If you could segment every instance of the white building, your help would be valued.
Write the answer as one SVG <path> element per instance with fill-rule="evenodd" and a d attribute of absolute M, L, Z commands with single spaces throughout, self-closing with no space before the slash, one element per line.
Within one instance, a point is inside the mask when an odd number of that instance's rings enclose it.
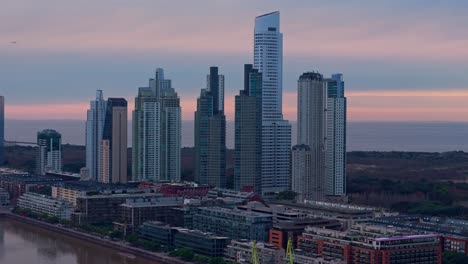
<path fill-rule="evenodd" d="M 103 98 L 103 94 L 102 90 L 96 90 L 96 99 L 91 101 L 90 102 L 90 108 L 87 112 L 86 129 L 86 168 L 88 168 L 89 173 L 89 177 L 94 180 L 97 180 L 99 174 L 100 162 L 100 148 L 102 140 L 103 131 L 104 127 L 107 102 Z"/>
<path fill-rule="evenodd" d="M 306 72 L 299 77 L 298 84 L 298 101 L 297 106 L 298 134 L 297 143 L 303 145 L 310 147 L 310 163 L 304 164 L 293 164 L 292 168 L 304 167 L 304 174 L 297 173 L 292 177 L 296 177 L 300 175 L 305 177 L 303 183 L 304 187 L 301 197 L 308 200 L 323 200 L 325 196 L 326 158 L 326 117 L 327 95 L 327 84 L 322 75 L 318 73 L 310 72 Z M 301 160 L 293 160 L 293 162 L 298 162 Z"/>
<path fill-rule="evenodd" d="M 140 87 L 138 95 L 135 99 L 135 109 L 133 112 L 133 123 L 132 164 L 133 180 L 138 181 L 151 180 L 156 181 L 163 180 L 180 181 L 180 159 L 181 137 L 181 115 L 180 100 L 177 94 L 171 86 L 171 80 L 164 79 L 164 73 L 163 69 L 157 68 L 154 80 L 150 78 L 149 87 Z"/>
<path fill-rule="evenodd" d="M 52 197 L 31 192 L 27 192 L 18 198 L 17 204 L 19 208 L 31 210 L 33 213 L 42 214 L 46 214 L 50 216 L 54 216 L 63 219 L 70 220 L 71 214 L 73 211 L 73 207 L 67 202 L 56 199 Z"/>
<path fill-rule="evenodd" d="M 262 195 L 266 197 L 272 196 L 276 193 L 289 189 L 290 181 L 290 158 L 289 153 L 291 146 L 291 127 L 288 121 L 283 120 L 282 107 L 282 92 L 283 36 L 280 30 L 280 16 L 279 12 L 273 12 L 256 17 L 255 21 L 254 38 L 254 68 L 258 70 L 262 73 L 262 142 L 261 177 L 262 181 L 261 188 Z"/>
<path fill-rule="evenodd" d="M 347 104 L 346 97 L 344 97 L 344 84 L 342 74 L 333 74 L 331 79 L 327 79 L 328 86 L 327 113 L 327 146 L 326 169 L 326 179 L 325 183 L 326 187 L 326 195 L 337 196 L 341 196 L 346 194 L 346 122 Z"/>
<path fill-rule="evenodd" d="M 259 70 L 262 74 L 262 110 L 263 120 L 276 120 L 282 118 L 282 88 L 283 40 L 283 36 L 280 30 L 280 12 L 273 12 L 256 17 L 255 21 L 254 38 L 254 68 Z"/>

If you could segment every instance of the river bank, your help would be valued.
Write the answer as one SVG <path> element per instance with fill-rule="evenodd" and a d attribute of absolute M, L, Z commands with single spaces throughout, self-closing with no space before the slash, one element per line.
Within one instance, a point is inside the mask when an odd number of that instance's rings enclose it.
<path fill-rule="evenodd" d="M 122 241 L 112 241 L 69 228 L 48 223 L 34 219 L 18 215 L 4 211 L 0 211 L 0 218 L 6 219 L 11 221 L 15 221 L 41 228 L 42 229 L 60 234 L 69 237 L 94 244 L 99 246 L 117 251 L 123 254 L 127 254 L 130 258 L 132 255 L 152 261 L 154 261 L 159 264 L 188 264 L 190 263 L 179 259 L 171 257 L 165 254 L 153 252 L 131 246 Z"/>

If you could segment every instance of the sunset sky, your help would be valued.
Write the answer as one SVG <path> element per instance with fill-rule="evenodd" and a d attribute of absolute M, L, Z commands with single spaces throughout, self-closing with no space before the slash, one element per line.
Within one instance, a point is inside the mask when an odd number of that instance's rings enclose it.
<path fill-rule="evenodd" d="M 77 1 L 45 0 L 37 1 L 3 0 L 0 9 L 0 93 L 6 97 L 6 117 L 12 119 L 85 119 L 89 102 L 94 96 L 96 89 L 103 89 L 105 97 L 126 97 L 132 107 L 138 86 L 145 86 L 157 67 L 162 67 L 181 97 L 184 119 L 191 120 L 199 90 L 204 87 L 209 67 L 216 64 L 226 79 L 226 112 L 228 119 L 233 119 L 234 96 L 243 86 L 243 64 L 253 62 L 253 29 L 255 16 L 277 10 L 281 11 L 281 30 L 284 36 L 284 114 L 287 119 L 296 120 L 296 93 L 297 79 L 303 71 L 318 71 L 327 76 L 337 72 L 344 73 L 349 121 L 377 120 L 388 121 L 468 121 L 468 1 L 394 0 L 301 1 L 245 0 L 180 1 L 132 0 L 81 0 Z"/>

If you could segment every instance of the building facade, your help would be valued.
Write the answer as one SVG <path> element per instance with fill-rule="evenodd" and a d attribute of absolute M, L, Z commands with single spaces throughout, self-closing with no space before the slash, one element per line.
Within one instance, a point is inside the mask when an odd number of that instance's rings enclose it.
<path fill-rule="evenodd" d="M 68 203 L 64 201 L 58 200 L 52 197 L 35 193 L 29 192 L 19 197 L 17 204 L 19 208 L 24 209 L 30 210 L 34 213 L 39 214 L 46 214 L 50 216 L 54 216 L 60 219 L 70 220 L 71 214 L 73 211 L 73 207 Z"/>
<path fill-rule="evenodd" d="M 61 134 L 56 131 L 52 129 L 47 129 L 37 133 L 36 161 L 36 174 L 43 175 L 48 171 L 57 172 L 61 172 L 62 168 L 62 153 L 61 138 Z"/>
<path fill-rule="evenodd" d="M 234 181 L 234 189 L 240 191 L 254 191 L 261 194 L 261 161 L 262 155 L 261 151 L 262 119 L 262 101 L 261 99 L 262 91 L 261 87 L 262 83 L 262 74 L 250 64 L 244 65 L 244 88 L 235 98 L 235 124 Z"/>
<path fill-rule="evenodd" d="M 297 140 L 298 144 L 304 145 L 309 147 L 309 151 L 310 161 L 302 164 L 293 164 L 292 168 L 301 168 L 305 171 L 299 172 L 297 169 L 294 177 L 304 177 L 304 184 L 302 192 L 299 196 L 303 199 L 310 200 L 324 200 L 325 196 L 326 166 L 326 124 L 327 84 L 322 75 L 314 72 L 306 72 L 299 77 L 298 84 L 298 98 L 297 109 L 298 131 Z M 296 159 L 295 162 L 304 162 L 305 160 Z M 292 181 L 299 182 L 299 178 Z"/>
<path fill-rule="evenodd" d="M 311 170 L 312 166 L 311 151 L 309 146 L 303 144 L 301 145 L 297 145 L 292 148 L 291 155 L 291 164 L 292 162 L 291 171 L 291 189 L 297 194 L 296 199 L 300 201 L 304 200 L 304 196 L 307 192 L 306 186 L 309 186 L 311 183 L 307 182 L 311 180 Z M 311 184 L 316 184 L 314 182 Z"/>
<path fill-rule="evenodd" d="M 303 234 L 298 239 L 298 246 L 305 255 L 331 258 L 336 259 L 352 264 L 367 264 L 405 263 L 409 264 L 416 263 L 427 263 L 442 264 L 442 251 L 441 242 L 438 236 L 433 234 L 425 235 L 399 233 L 384 228 L 378 229 L 371 226 L 360 226 L 355 229 L 351 229 L 347 231 L 341 231 L 329 230 L 321 228 L 311 227 L 306 228 Z"/>
<path fill-rule="evenodd" d="M 342 74 L 333 74 L 331 78 L 326 80 L 327 82 L 327 126 L 326 143 L 327 147 L 326 160 L 326 172 L 325 189 L 326 195 L 335 196 L 341 196 L 346 194 L 346 141 L 347 107 L 347 100 L 344 94 L 344 83 Z"/>
<path fill-rule="evenodd" d="M 171 80 L 164 79 L 164 70 L 159 67 L 156 71 L 155 78 L 149 80 L 149 87 L 143 87 L 139 88 L 138 95 L 135 99 L 135 109 L 133 112 L 133 118 L 132 167 L 133 180 L 138 181 L 150 180 L 155 181 L 165 180 L 176 181 L 180 181 L 180 159 L 181 137 L 181 115 L 180 100 L 177 94 L 171 86 Z"/>
<path fill-rule="evenodd" d="M 100 173 L 98 178 L 100 182 L 107 183 L 127 183 L 128 180 L 127 169 L 127 102 L 124 98 L 108 98 L 106 110 L 105 125 L 104 123 L 103 137 L 100 148 L 101 148 L 100 159 Z"/>
<path fill-rule="evenodd" d="M 279 192 L 290 189 L 290 156 L 289 154 L 291 146 L 291 126 L 288 121 L 283 120 L 282 107 L 282 79 L 283 49 L 282 44 L 283 36 L 280 30 L 280 16 L 279 12 L 274 12 L 256 17 L 255 21 L 254 38 L 254 63 L 253 67 L 262 73 L 262 116 L 261 161 L 261 189 L 262 195 L 268 198 L 274 196 Z"/>
<path fill-rule="evenodd" d="M 223 257 L 225 249 L 230 240 L 228 237 L 215 236 L 214 234 L 202 232 L 197 230 L 192 230 L 168 225 L 158 221 L 150 221 L 144 223 L 139 229 L 139 234 L 143 239 L 162 244 L 169 247 L 181 248 L 184 247 L 192 249 L 196 253 L 211 257 Z"/>
<path fill-rule="evenodd" d="M 259 264 L 285 264 L 285 250 L 269 244 L 259 243 L 255 243 L 255 246 L 253 241 L 241 240 L 233 240 L 227 247 L 225 253 L 225 257 L 229 260 L 233 261 L 240 264 L 248 264 L 252 263 L 252 250 L 254 246 L 257 252 L 258 260 Z"/>
<path fill-rule="evenodd" d="M 268 233 L 272 223 L 272 216 L 259 213 L 242 211 L 238 210 L 218 207 L 203 207 L 198 209 L 197 213 L 193 219 L 193 228 L 204 232 L 208 232 L 234 239 L 246 239 L 260 241 L 268 241 Z"/>
<path fill-rule="evenodd" d="M 5 162 L 5 156 L 4 145 L 5 137 L 4 139 L 5 125 L 5 101 L 4 96 L 0 96 L 0 166 L 2 166 Z"/>
<path fill-rule="evenodd" d="M 104 99 L 102 90 L 96 90 L 96 99 L 90 102 L 90 107 L 87 112 L 86 129 L 86 167 L 88 170 L 88 175 L 92 180 L 97 181 L 98 179 L 100 164 L 101 148 L 100 148 L 102 140 L 105 120 L 107 101 Z"/>
<path fill-rule="evenodd" d="M 226 187 L 226 118 L 224 114 L 224 76 L 218 74 L 218 67 L 210 67 L 210 75 L 207 76 L 207 88 L 202 90 L 200 96 L 197 100 L 197 110 L 195 113 L 195 181 L 204 185 L 212 185 L 218 187 Z"/>

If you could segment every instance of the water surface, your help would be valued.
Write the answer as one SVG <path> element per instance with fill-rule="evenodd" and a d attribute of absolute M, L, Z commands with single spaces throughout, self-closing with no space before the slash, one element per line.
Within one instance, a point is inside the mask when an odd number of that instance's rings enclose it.
<path fill-rule="evenodd" d="M 0 264 L 157 264 L 157 263 L 139 258 L 131 259 L 122 255 L 117 251 L 106 248 L 87 242 L 72 238 L 53 232 L 11 220 L 0 220 Z"/>

